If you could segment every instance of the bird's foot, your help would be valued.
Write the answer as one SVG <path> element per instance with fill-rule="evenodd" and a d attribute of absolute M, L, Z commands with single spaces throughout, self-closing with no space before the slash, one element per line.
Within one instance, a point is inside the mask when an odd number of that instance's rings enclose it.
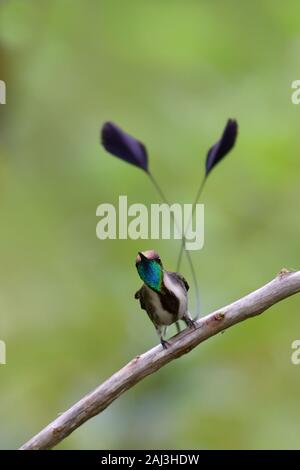
<path fill-rule="evenodd" d="M 161 338 L 161 339 L 160 341 L 163 348 L 164 349 L 168 349 L 168 348 L 170 345 L 171 344 L 167 341 Z"/>
<path fill-rule="evenodd" d="M 189 317 L 188 317 L 184 320 L 186 324 L 189 328 L 191 328 L 196 329 L 196 321 L 192 319 Z"/>
<path fill-rule="evenodd" d="M 181 331 L 181 330 L 180 326 L 179 321 L 176 321 L 175 325 L 176 324 L 177 333 L 180 333 Z"/>

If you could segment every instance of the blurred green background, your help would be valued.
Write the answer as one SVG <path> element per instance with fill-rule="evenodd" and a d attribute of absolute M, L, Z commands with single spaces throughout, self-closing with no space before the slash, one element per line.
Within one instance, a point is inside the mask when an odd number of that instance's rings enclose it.
<path fill-rule="evenodd" d="M 282 267 L 299 269 L 299 182 L 300 160 L 299 125 L 300 107 L 291 104 L 291 82 L 299 77 L 299 1 L 262 1 L 151 1 L 7 0 L 0 3 L 0 78 L 7 83 L 7 104 L 0 106 L 1 139 L 0 144 L 0 338 L 7 343 L 7 365 L 0 365 L 0 448 L 16 448 L 133 357 L 158 343 L 155 330 L 132 296 L 141 283 L 133 266 L 137 250 L 153 248 L 159 251 L 167 268 L 174 270 L 179 241 L 101 241 L 96 238 L 96 207 L 103 202 L 117 203 L 119 194 L 127 194 L 129 203 L 160 202 L 142 171 L 107 155 L 99 145 L 99 129 L 104 120 L 112 120 L 147 144 L 151 168 L 172 201 L 191 203 L 202 175 L 206 151 L 219 136 L 228 116 L 239 119 L 240 135 L 234 152 L 213 171 L 201 201 L 205 203 L 205 247 L 193 256 L 201 289 L 203 314 L 231 302 L 273 278 Z M 291 365 L 291 342 L 300 337 L 300 297 L 295 296 L 272 308 L 266 315 L 239 325 L 214 338 L 147 379 L 112 404 L 104 413 L 88 422 L 57 447 L 66 449 L 169 448 L 236 448 L 300 448 L 300 366 Z M 181 272 L 190 280 L 189 268 L 184 262 Z"/>

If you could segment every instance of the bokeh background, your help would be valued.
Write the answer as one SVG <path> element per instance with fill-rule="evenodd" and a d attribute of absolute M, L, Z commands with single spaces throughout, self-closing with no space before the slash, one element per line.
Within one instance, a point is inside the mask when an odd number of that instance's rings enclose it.
<path fill-rule="evenodd" d="M 157 248 L 167 269 L 174 270 L 179 241 L 101 241 L 96 238 L 96 207 L 103 202 L 117 203 L 119 194 L 127 194 L 129 202 L 160 202 L 149 181 L 141 171 L 106 154 L 99 144 L 99 129 L 104 120 L 113 120 L 146 143 L 150 156 L 150 166 L 171 201 L 191 203 L 203 173 L 205 154 L 220 134 L 228 117 L 237 118 L 241 128 L 236 149 L 212 173 L 202 199 L 205 204 L 205 247 L 193 255 L 201 290 L 203 314 L 231 302 L 273 278 L 282 267 L 299 269 L 299 185 L 300 157 L 299 128 L 300 107 L 291 103 L 291 82 L 299 77 L 299 3 L 295 0 L 258 2 L 220 1 L 62 0 L 7 0 L 0 3 L 0 78 L 7 83 L 7 104 L 0 106 L 1 139 L 0 144 L 0 338 L 7 343 L 7 365 L 0 365 L 0 448 L 16 448 L 134 356 L 157 344 L 156 332 L 132 296 L 140 284 L 134 265 L 137 250 Z M 295 296 L 274 307 L 264 316 L 241 324 L 214 338 L 140 383 L 59 445 L 60 449 L 175 448 L 225 449 L 300 448 L 300 366 L 291 365 L 291 342 L 300 337 L 300 297 Z M 181 272 L 190 280 L 190 271 L 185 262 Z"/>

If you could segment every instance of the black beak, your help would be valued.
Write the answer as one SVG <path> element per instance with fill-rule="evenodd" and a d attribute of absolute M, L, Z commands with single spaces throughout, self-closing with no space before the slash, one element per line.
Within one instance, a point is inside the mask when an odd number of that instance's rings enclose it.
<path fill-rule="evenodd" d="M 141 260 L 148 260 L 148 258 L 147 257 L 142 254 L 144 253 L 138 252 L 139 256 L 140 256 Z"/>

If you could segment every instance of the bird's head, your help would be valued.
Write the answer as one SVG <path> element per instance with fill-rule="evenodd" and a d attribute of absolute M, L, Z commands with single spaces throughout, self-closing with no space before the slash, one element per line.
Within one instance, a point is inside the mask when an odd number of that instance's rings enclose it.
<path fill-rule="evenodd" d="M 163 268 L 161 260 L 157 252 L 153 250 L 147 250 L 149 251 L 139 252 L 136 259 L 136 267 L 139 275 L 143 282 L 149 287 L 155 291 L 159 292 L 161 291 L 163 275 Z"/>

